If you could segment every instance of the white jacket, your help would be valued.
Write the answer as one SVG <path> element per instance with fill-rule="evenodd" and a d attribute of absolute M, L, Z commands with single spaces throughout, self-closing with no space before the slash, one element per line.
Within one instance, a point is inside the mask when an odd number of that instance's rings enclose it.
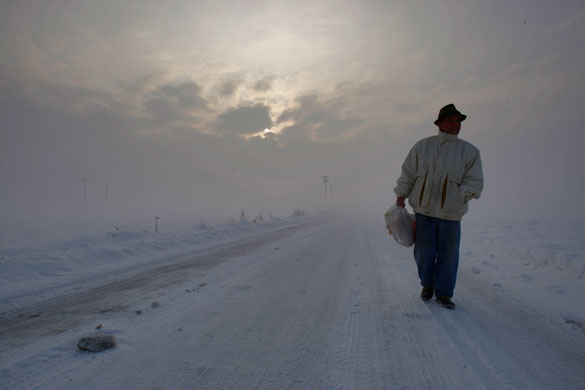
<path fill-rule="evenodd" d="M 470 143 L 460 139 L 455 135 L 439 132 L 439 134 L 421 140 L 414 145 L 403 163 L 401 175 L 394 190 L 397 197 L 407 197 L 415 213 L 458 222 L 468 210 L 468 203 L 471 198 L 479 198 L 483 187 L 483 175 L 480 154 L 479 150 Z"/>

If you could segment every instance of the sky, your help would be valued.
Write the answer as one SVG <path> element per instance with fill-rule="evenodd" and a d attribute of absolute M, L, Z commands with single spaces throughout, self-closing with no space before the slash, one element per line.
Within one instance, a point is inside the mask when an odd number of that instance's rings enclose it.
<path fill-rule="evenodd" d="M 417 140 L 437 133 L 434 122 L 441 107 L 452 102 L 468 117 L 459 136 L 480 148 L 486 185 L 481 200 L 473 200 L 469 212 L 479 218 L 498 216 L 583 215 L 585 136 L 583 125 L 585 74 L 585 5 L 581 0 L 545 1 L 414 0 L 380 1 L 137 1 L 2 1 L 0 5 L 0 208 L 12 226 L 108 216 L 108 220 L 161 217 L 200 220 L 238 216 L 241 209 L 250 214 L 288 214 L 297 208 L 316 212 L 324 207 L 323 175 L 329 175 L 330 205 L 342 210 L 382 214 L 396 199 L 392 190 L 406 154 Z"/>

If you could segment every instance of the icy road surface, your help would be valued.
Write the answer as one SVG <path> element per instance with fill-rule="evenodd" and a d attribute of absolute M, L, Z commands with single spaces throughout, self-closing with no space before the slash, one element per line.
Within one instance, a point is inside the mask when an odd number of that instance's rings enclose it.
<path fill-rule="evenodd" d="M 196 253 L 161 267 L 121 276 L 89 291 L 70 292 L 57 299 L 4 312 L 0 322 L 0 389 L 11 389 L 461 389 L 585 389 L 585 333 L 550 315 L 550 310 L 526 303 L 506 289 L 497 288 L 474 268 L 467 266 L 462 255 L 454 312 L 430 302 L 422 302 L 411 249 L 400 247 L 388 236 L 381 221 L 331 219 L 277 231 L 205 253 Z M 115 335 L 119 347 L 100 353 L 81 352 L 76 349 L 77 339 L 95 332 L 99 324 L 102 332 Z"/>

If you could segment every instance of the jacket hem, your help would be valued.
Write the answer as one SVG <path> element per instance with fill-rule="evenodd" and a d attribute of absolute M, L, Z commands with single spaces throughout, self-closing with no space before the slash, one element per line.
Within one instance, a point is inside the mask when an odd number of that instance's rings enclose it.
<path fill-rule="evenodd" d="M 415 213 L 427 216 L 441 219 L 451 221 L 461 221 L 463 216 L 463 215 L 447 213 L 437 213 L 429 212 L 422 208 L 418 207 L 413 207 L 413 209 L 414 213 Z"/>

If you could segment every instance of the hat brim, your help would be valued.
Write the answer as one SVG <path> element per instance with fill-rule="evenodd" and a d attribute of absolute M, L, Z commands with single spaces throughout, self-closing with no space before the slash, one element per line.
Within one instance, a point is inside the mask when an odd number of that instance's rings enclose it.
<path fill-rule="evenodd" d="M 463 114 L 456 112 L 452 112 L 454 113 L 449 113 L 445 115 L 441 118 L 439 118 L 433 123 L 438 126 L 438 123 L 443 119 L 446 117 L 450 116 L 454 114 L 459 114 L 460 118 L 461 118 L 461 122 L 462 122 L 468 117 L 464 114 Z"/>

